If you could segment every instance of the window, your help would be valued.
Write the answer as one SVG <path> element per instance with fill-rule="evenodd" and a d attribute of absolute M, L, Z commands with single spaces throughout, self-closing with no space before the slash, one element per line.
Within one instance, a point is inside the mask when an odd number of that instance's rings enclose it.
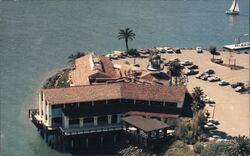
<path fill-rule="evenodd" d="M 94 118 L 92 117 L 88 117 L 90 118 L 84 118 L 84 123 L 93 123 L 94 122 Z"/>
<path fill-rule="evenodd" d="M 55 105 L 52 105 L 52 109 L 63 108 L 63 105 L 59 104 Z"/>
<path fill-rule="evenodd" d="M 128 99 L 122 99 L 121 102 L 123 104 L 134 104 L 134 100 Z"/>
<path fill-rule="evenodd" d="M 111 119 L 111 123 L 117 123 L 117 115 L 112 115 Z"/>
<path fill-rule="evenodd" d="M 136 100 L 136 104 L 141 105 L 148 105 L 150 103 L 148 101 L 142 100 Z"/>
<path fill-rule="evenodd" d="M 113 100 L 108 100 L 108 104 L 116 104 L 120 103 L 120 99 L 111 99 Z"/>
<path fill-rule="evenodd" d="M 150 104 L 153 106 L 163 106 L 163 103 L 165 102 L 157 101 L 150 101 Z"/>
<path fill-rule="evenodd" d="M 98 124 L 107 124 L 108 122 L 108 117 L 106 116 L 101 116 L 99 117 L 98 118 Z"/>
<path fill-rule="evenodd" d="M 98 101 L 94 101 L 94 104 L 97 105 L 101 105 L 106 104 L 106 100 L 100 100 Z"/>
<path fill-rule="evenodd" d="M 80 120 L 78 119 L 70 119 L 69 121 L 69 125 L 73 125 L 81 123 L 80 122 Z"/>
<path fill-rule="evenodd" d="M 92 105 L 92 101 L 88 102 L 80 102 L 80 108 L 82 108 L 91 107 Z"/>
<path fill-rule="evenodd" d="M 176 108 L 177 107 L 177 103 L 170 102 L 166 102 L 165 105 L 165 107 L 172 108 Z"/>
<path fill-rule="evenodd" d="M 68 103 L 64 105 L 66 106 L 64 107 L 69 108 L 78 108 L 78 103 Z"/>
<path fill-rule="evenodd" d="M 52 123 L 62 123 L 62 118 L 60 117 L 55 117 L 57 118 L 52 118 Z"/>

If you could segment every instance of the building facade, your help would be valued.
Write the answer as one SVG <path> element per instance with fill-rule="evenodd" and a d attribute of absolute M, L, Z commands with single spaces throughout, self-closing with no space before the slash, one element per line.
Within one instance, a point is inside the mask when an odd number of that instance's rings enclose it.
<path fill-rule="evenodd" d="M 175 126 L 177 117 L 178 118 L 182 111 L 186 93 L 186 86 L 171 87 L 162 83 L 143 83 L 146 81 L 125 81 L 130 78 L 124 79 L 113 75 L 116 69 L 109 68 L 113 64 L 105 60 L 109 67 L 108 69 L 97 57 L 94 53 L 94 58 L 91 54 L 78 59 L 88 61 L 79 63 L 84 65 L 78 65 L 79 60 L 76 60 L 76 67 L 70 74 L 72 83 L 71 87 L 63 88 L 42 89 L 39 94 L 38 105 L 38 110 L 30 110 L 30 118 L 37 127 L 42 137 L 52 146 L 58 146 L 64 149 L 85 147 L 88 148 L 93 145 L 99 144 L 101 146 L 105 144 L 104 142 L 111 139 L 115 143 L 128 128 L 122 118 L 129 116 L 140 116 L 146 119 L 154 118 L 170 126 Z M 82 73 L 84 78 L 81 78 L 76 71 L 80 71 L 80 67 L 87 66 L 89 61 L 90 63 L 88 71 L 89 75 Z M 104 79 L 101 83 L 93 83 L 99 78 Z M 92 64 L 92 60 L 98 64 L 98 68 L 94 68 L 95 63 Z M 93 138 L 100 140 L 94 143 Z M 161 72 L 156 74 L 163 75 Z M 150 78 L 153 76 L 146 76 Z"/>

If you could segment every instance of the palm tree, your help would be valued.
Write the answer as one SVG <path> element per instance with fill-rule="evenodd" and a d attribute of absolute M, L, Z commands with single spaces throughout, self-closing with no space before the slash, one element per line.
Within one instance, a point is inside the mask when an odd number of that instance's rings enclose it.
<path fill-rule="evenodd" d="M 214 60 L 214 56 L 216 53 L 216 47 L 214 46 L 209 46 L 208 51 L 209 49 L 209 51 L 213 56 L 212 60 Z"/>
<path fill-rule="evenodd" d="M 124 39 L 125 41 L 126 47 L 127 52 L 128 50 L 128 40 L 133 40 L 135 37 L 136 35 L 132 32 L 134 31 L 129 28 L 127 28 L 123 30 L 123 28 L 122 30 L 121 28 L 118 34 L 118 38 L 119 40 Z"/>
<path fill-rule="evenodd" d="M 229 154 L 229 155 L 240 156 L 249 156 L 250 154 L 250 138 L 249 138 L 245 136 L 240 136 L 240 135 L 236 137 L 234 137 L 234 141 L 233 139 L 232 143 L 231 147 L 230 145 L 228 150 Z"/>
<path fill-rule="evenodd" d="M 72 54 L 68 57 L 69 61 L 68 62 L 72 64 L 73 66 L 75 62 L 75 59 L 79 58 L 86 55 L 85 54 L 84 52 L 77 52 L 76 54 Z"/>
<path fill-rule="evenodd" d="M 171 80 L 170 81 L 172 85 L 172 77 L 175 77 L 175 84 L 177 87 L 177 78 L 181 76 L 182 70 L 180 63 L 177 61 L 171 61 L 169 65 L 169 70 L 171 74 Z"/>
<path fill-rule="evenodd" d="M 202 96 L 204 92 L 203 91 L 200 87 L 196 86 L 198 87 L 194 87 L 192 92 L 192 96 L 195 101 L 200 101 L 201 100 L 200 96 L 201 98 L 201 94 Z"/>
<path fill-rule="evenodd" d="M 204 101 L 201 100 L 201 95 L 203 95 L 203 90 L 199 87 L 195 87 L 194 89 L 193 87 L 192 96 L 194 101 L 192 107 L 192 109 L 194 113 L 204 108 L 205 104 Z"/>

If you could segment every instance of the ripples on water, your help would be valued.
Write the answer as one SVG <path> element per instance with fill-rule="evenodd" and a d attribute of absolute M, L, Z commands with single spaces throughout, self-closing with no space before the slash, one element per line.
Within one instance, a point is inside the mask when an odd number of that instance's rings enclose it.
<path fill-rule="evenodd" d="M 0 73 L 1 131 L 1 155 L 59 155 L 58 153 L 50 149 L 38 135 L 35 128 L 29 121 L 27 117 L 27 109 L 37 107 L 37 91 L 48 76 L 62 68 L 67 66 L 67 58 L 70 54 L 80 50 L 86 51 L 91 50 L 103 53 L 116 49 L 125 49 L 124 43 L 116 38 L 118 30 L 127 26 L 133 29 L 137 35 L 135 40 L 129 43 L 130 47 L 141 48 L 148 48 L 156 46 L 187 47 L 194 47 L 199 46 L 206 47 L 211 44 L 222 47 L 222 45 L 234 42 L 234 38 L 240 34 L 248 33 L 249 20 L 248 15 L 248 2 L 243 0 L 239 2 L 241 11 L 240 17 L 225 16 L 224 12 L 231 5 L 231 1 L 225 0 L 188 0 L 184 1 L 178 0 L 110 0 L 100 1 L 96 0 L 56 1 L 42 0 L 44 1 L 20 0 L 13 1 L 0 1 Z"/>

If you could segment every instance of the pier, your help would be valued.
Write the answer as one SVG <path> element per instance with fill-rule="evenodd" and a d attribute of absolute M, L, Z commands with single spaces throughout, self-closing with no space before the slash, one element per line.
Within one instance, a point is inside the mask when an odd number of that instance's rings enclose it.
<path fill-rule="evenodd" d="M 224 48 L 231 50 L 238 50 L 249 49 L 250 47 L 250 42 L 242 42 L 238 44 L 224 45 Z"/>

